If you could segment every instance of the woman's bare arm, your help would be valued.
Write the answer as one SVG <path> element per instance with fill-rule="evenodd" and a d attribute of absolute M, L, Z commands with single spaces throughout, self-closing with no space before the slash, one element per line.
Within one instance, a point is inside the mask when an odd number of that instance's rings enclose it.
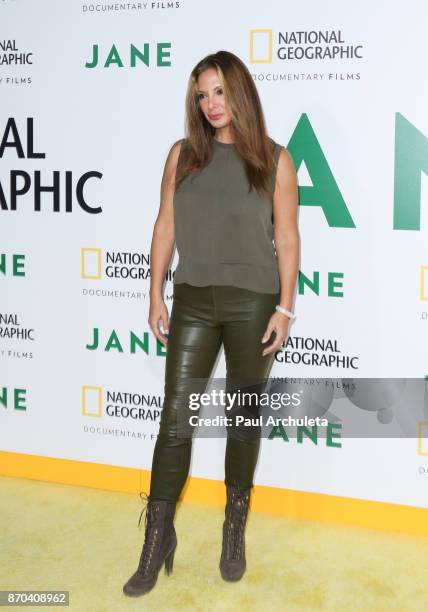
<path fill-rule="evenodd" d="M 298 199 L 298 192 L 297 177 L 293 161 L 288 151 L 284 148 L 280 154 L 278 162 L 276 184 L 273 200 L 274 224 L 274 239 L 278 262 L 278 268 L 280 280 L 280 305 L 291 311 L 299 266 L 300 248 L 300 240 L 297 221 Z M 261 351 L 263 356 L 278 350 L 288 335 L 289 319 L 283 314 L 275 311 L 269 321 L 265 333 L 262 338 L 262 343 L 266 343 L 275 330 L 275 340 Z"/>
<path fill-rule="evenodd" d="M 168 312 L 162 296 L 164 282 L 167 270 L 170 263 L 175 243 L 174 216 L 173 205 L 175 175 L 181 144 L 179 139 L 170 149 L 165 165 L 161 183 L 160 202 L 159 211 L 154 226 L 150 252 L 150 310 L 148 323 L 159 341 L 166 345 L 168 340 L 160 331 L 158 326 L 160 321 L 166 334 L 168 332 Z"/>
<path fill-rule="evenodd" d="M 150 295 L 156 297 L 161 297 L 165 277 L 171 258 L 175 242 L 173 204 L 175 175 L 178 157 L 180 150 L 180 141 L 177 141 L 171 148 L 166 160 L 161 185 L 159 211 L 154 226 L 150 254 L 151 279 L 150 280 Z"/>
<path fill-rule="evenodd" d="M 292 158 L 287 150 L 283 149 L 279 155 L 277 174 L 277 182 L 273 200 L 274 223 L 274 239 L 278 262 L 281 290 L 280 305 L 292 311 L 293 296 L 295 289 L 299 265 L 300 240 L 297 221 L 298 197 L 297 176 Z"/>

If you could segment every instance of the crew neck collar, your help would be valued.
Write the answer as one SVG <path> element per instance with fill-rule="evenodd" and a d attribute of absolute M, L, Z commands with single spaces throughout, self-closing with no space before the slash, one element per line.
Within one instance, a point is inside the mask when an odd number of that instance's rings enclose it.
<path fill-rule="evenodd" d="M 214 142 L 218 145 L 222 147 L 230 147 L 234 146 L 235 143 L 224 143 L 220 141 L 218 141 L 214 136 L 213 138 Z"/>

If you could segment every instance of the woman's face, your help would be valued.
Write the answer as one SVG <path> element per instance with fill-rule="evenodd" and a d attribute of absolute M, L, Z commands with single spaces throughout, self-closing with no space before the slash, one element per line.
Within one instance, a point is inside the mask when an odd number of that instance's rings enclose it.
<path fill-rule="evenodd" d="M 200 74 L 197 81 L 197 94 L 201 110 L 209 122 L 214 128 L 219 129 L 229 125 L 232 118 L 228 105 L 226 104 L 221 83 L 218 77 L 217 71 L 213 68 L 209 68 Z"/>

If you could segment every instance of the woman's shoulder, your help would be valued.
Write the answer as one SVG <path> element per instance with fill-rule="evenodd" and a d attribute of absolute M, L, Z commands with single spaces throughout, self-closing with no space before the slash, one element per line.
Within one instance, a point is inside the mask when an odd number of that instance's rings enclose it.
<path fill-rule="evenodd" d="M 268 140 L 272 147 L 273 152 L 274 156 L 276 162 L 278 162 L 279 157 L 282 149 L 285 149 L 285 146 L 280 143 L 279 143 L 272 138 L 273 137 L 268 136 Z"/>
<path fill-rule="evenodd" d="M 173 144 L 172 149 L 174 150 L 176 158 L 181 161 L 185 155 L 186 150 L 187 151 L 189 143 L 188 139 L 185 137 L 179 139 Z"/>
<path fill-rule="evenodd" d="M 187 139 L 185 138 L 180 138 L 174 142 L 170 148 L 170 151 L 176 154 L 178 154 L 180 151 L 186 144 Z"/>
<path fill-rule="evenodd" d="M 172 159 L 175 163 L 176 164 L 181 156 L 182 152 L 185 148 L 187 139 L 185 138 L 181 138 L 177 140 L 176 140 L 170 147 L 168 158 Z"/>

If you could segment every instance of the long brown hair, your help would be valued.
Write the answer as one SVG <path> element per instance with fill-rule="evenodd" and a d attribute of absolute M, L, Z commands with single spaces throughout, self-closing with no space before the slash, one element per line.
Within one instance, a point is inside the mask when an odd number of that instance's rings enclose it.
<path fill-rule="evenodd" d="M 267 135 L 264 116 L 258 92 L 249 71 L 241 59 L 229 51 L 219 51 L 204 58 L 193 68 L 189 78 L 186 96 L 186 136 L 187 140 L 186 155 L 176 172 L 175 189 L 190 173 L 200 171 L 211 161 L 213 154 L 215 128 L 207 120 L 200 108 L 197 92 L 197 81 L 200 74 L 207 69 L 212 68 L 216 69 L 222 86 L 224 95 L 232 116 L 231 125 L 234 135 L 234 146 L 244 162 L 250 192 L 253 187 L 257 191 L 272 195 L 271 178 L 275 168 L 272 143 Z"/>

